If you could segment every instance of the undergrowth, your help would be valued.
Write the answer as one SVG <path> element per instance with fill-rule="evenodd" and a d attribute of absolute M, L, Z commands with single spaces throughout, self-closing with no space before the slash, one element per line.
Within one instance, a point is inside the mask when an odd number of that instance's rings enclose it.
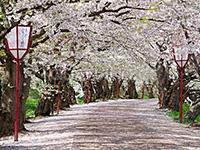
<path fill-rule="evenodd" d="M 186 113 L 189 111 L 190 107 L 188 104 L 184 103 L 183 106 L 183 123 L 186 124 L 190 124 L 191 122 L 191 121 L 188 117 L 187 115 L 186 117 Z M 178 111 L 174 111 L 170 110 L 172 111 L 167 112 L 167 115 L 173 119 L 174 121 L 179 122 L 179 112 Z M 195 120 L 195 122 L 200 122 L 200 114 Z"/>
<path fill-rule="evenodd" d="M 25 104 L 26 110 L 26 118 L 31 118 L 35 117 L 35 111 L 38 104 L 40 98 L 40 94 L 38 90 L 36 89 L 30 89 L 29 96 L 27 100 L 26 101 L 26 106 Z"/>

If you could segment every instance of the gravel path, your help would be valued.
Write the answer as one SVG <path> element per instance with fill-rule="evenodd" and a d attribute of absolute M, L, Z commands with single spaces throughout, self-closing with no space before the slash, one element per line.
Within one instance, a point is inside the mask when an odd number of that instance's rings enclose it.
<path fill-rule="evenodd" d="M 158 149 L 175 150 L 182 150 L 186 149 L 191 150 L 200 150 L 200 128 L 189 128 L 185 125 L 182 125 L 174 122 L 169 118 L 165 116 L 165 113 L 160 110 L 156 109 L 156 100 L 118 100 L 114 101 L 102 102 L 79 106 L 72 106 L 69 110 L 61 112 L 58 116 L 54 116 L 33 120 L 34 123 L 26 124 L 27 129 L 31 132 L 21 133 L 19 137 L 19 142 L 13 142 L 13 137 L 0 138 L 0 150 L 25 150 L 29 149 L 34 150 L 78 150 L 154 150 Z"/>

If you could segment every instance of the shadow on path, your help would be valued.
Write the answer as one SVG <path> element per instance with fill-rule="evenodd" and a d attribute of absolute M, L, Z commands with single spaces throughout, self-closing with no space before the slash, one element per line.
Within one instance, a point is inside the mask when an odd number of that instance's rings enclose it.
<path fill-rule="evenodd" d="M 33 123 L 26 124 L 27 129 L 31 131 L 20 135 L 18 143 L 13 142 L 13 137 L 7 137 L 0 139 L 0 149 L 5 150 L 23 150 L 27 149 L 36 150 L 50 149 L 67 150 L 121 150 L 145 150 L 166 149 L 175 150 L 192 149 L 196 150 L 200 149 L 200 130 L 195 130 L 184 125 L 176 123 L 166 116 L 164 112 L 156 109 L 157 100 L 128 100 L 101 102 L 78 106 L 74 106 L 68 111 L 62 111 L 60 115 L 33 120 Z"/>

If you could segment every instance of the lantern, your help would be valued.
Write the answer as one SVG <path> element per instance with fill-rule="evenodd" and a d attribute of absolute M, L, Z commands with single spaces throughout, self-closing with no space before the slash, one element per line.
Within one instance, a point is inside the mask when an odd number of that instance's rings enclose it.
<path fill-rule="evenodd" d="M 22 60 L 25 56 L 26 55 L 31 44 L 30 40 L 32 28 L 31 26 L 26 26 L 18 25 L 11 29 L 11 30 L 6 36 L 5 40 L 4 41 L 7 50 L 10 51 L 10 52 L 15 60 L 18 61 Z"/>
<path fill-rule="evenodd" d="M 181 47 L 174 47 L 173 50 L 174 59 L 178 67 L 178 68 L 182 69 L 180 68 L 185 68 L 186 65 L 188 61 L 189 52 L 188 49 Z"/>

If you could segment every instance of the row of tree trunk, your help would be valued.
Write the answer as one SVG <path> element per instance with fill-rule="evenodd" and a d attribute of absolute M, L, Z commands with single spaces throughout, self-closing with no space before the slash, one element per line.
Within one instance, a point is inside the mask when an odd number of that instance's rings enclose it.
<path fill-rule="evenodd" d="M 122 84 L 124 80 L 120 79 L 122 78 L 116 77 L 112 78 L 110 85 L 108 79 L 105 78 L 107 77 L 101 77 L 103 78 L 95 79 L 94 80 L 91 78 L 85 78 L 81 83 L 82 88 L 84 92 L 84 102 L 87 103 L 94 102 L 95 100 L 99 100 L 116 99 L 122 98 L 131 99 L 135 99 L 140 98 L 136 89 L 135 81 L 136 80 L 132 79 L 127 80 L 127 87 L 125 88 Z M 143 93 L 144 93 L 145 88 L 150 98 L 154 98 L 153 88 L 153 84 L 143 84 Z M 144 98 L 143 95 L 142 98 Z"/>
<path fill-rule="evenodd" d="M 48 116 L 51 114 L 53 115 L 55 110 L 56 111 L 62 109 L 62 110 L 70 107 L 70 105 L 76 104 L 75 92 L 72 86 L 68 84 L 66 85 L 61 83 L 60 90 L 58 90 L 58 87 L 51 89 L 47 87 L 45 88 L 43 92 L 40 100 L 35 112 L 35 116 Z M 60 91 L 60 94 L 57 92 Z"/>
<path fill-rule="evenodd" d="M 43 91 L 41 98 L 35 112 L 35 116 L 49 116 L 50 114 L 54 114 L 54 111 L 58 111 L 56 112 L 58 113 L 60 109 L 65 109 L 70 107 L 70 105 L 76 104 L 75 92 L 72 86 L 70 85 L 69 80 L 69 76 L 71 72 L 72 71 L 67 70 L 63 73 L 58 69 L 54 67 L 51 67 L 50 69 L 46 71 L 46 86 Z"/>

